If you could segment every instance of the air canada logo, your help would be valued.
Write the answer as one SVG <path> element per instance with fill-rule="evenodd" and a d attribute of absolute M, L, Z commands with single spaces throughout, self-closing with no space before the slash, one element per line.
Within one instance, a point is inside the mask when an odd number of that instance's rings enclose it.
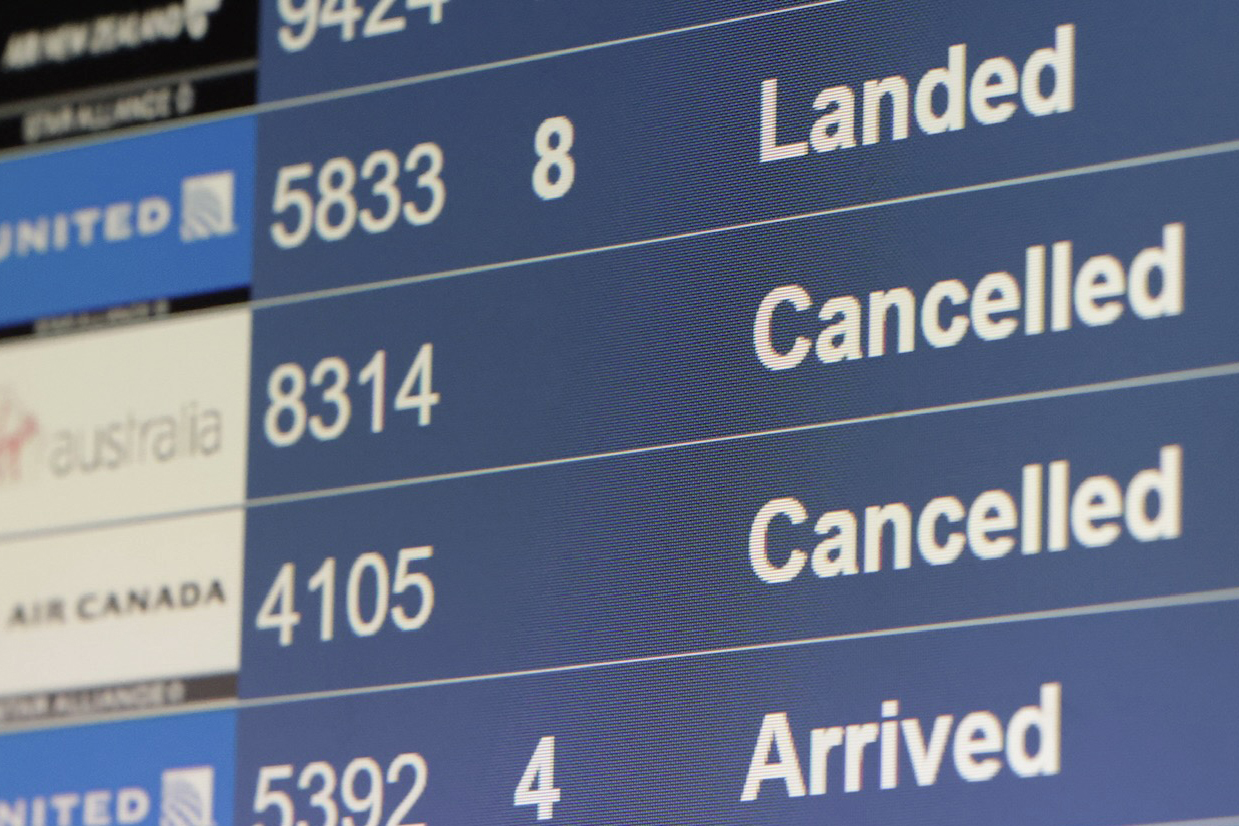
<path fill-rule="evenodd" d="M 215 826 L 213 816 L 214 770 L 209 766 L 167 770 L 163 773 L 159 822 L 159 826 Z"/>
<path fill-rule="evenodd" d="M 169 613 L 183 613 L 197 610 L 227 607 L 228 599 L 223 582 L 218 578 L 88 591 L 70 596 L 43 597 L 13 603 L 6 611 L 3 631 L 18 631 L 55 625 L 90 623 Z"/>
<path fill-rule="evenodd" d="M 25 259 L 69 250 L 95 248 L 159 236 L 168 230 L 173 218 L 172 200 L 161 193 L 138 198 L 78 207 L 59 212 L 0 221 L 0 264 L 9 259 Z M 185 244 L 230 235 L 237 231 L 235 216 L 235 175 L 230 169 L 185 177 L 181 183 L 179 237 Z"/>
<path fill-rule="evenodd" d="M 236 231 L 233 212 L 235 183 L 233 172 L 218 172 L 186 178 L 182 181 L 180 237 L 186 243 L 230 234 Z"/>
<path fill-rule="evenodd" d="M 25 410 L 15 396 L 10 392 L 0 388 L 0 484 L 10 481 L 15 481 L 21 479 L 23 455 L 26 447 L 39 433 L 39 422 L 32 414 Z"/>

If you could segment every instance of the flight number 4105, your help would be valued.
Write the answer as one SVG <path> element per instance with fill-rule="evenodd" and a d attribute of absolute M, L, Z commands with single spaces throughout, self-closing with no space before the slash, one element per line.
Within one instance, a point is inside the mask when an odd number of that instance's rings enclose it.
<path fill-rule="evenodd" d="M 408 22 L 404 14 L 393 10 L 396 0 L 379 0 L 368 8 L 357 0 L 303 0 L 299 3 L 292 0 L 277 0 L 278 13 L 284 24 L 276 31 L 279 45 L 287 52 L 303 51 L 313 43 L 320 30 L 337 27 L 342 42 L 352 42 L 357 36 L 359 26 L 362 38 L 370 38 L 404 31 Z M 443 21 L 443 7 L 448 0 L 403 0 L 406 11 L 426 9 L 429 24 L 437 24 Z"/>
<path fill-rule="evenodd" d="M 386 556 L 373 550 L 362 553 L 349 564 L 344 591 L 345 613 L 348 627 L 357 638 L 373 637 L 389 625 L 402 632 L 416 631 L 425 625 L 434 610 L 435 593 L 432 581 L 427 574 L 412 568 L 433 556 L 433 546 L 419 546 L 399 549 L 395 569 L 391 571 Z M 297 565 L 287 561 L 279 569 L 256 616 L 255 625 L 259 631 L 273 630 L 278 632 L 279 645 L 286 648 L 294 643 L 296 627 L 303 621 L 296 605 L 297 583 Z M 328 556 L 308 579 L 307 588 L 312 593 L 318 593 L 319 641 L 330 642 L 336 637 L 336 610 L 338 599 L 336 556 Z M 368 599 L 362 595 L 372 592 Z"/>

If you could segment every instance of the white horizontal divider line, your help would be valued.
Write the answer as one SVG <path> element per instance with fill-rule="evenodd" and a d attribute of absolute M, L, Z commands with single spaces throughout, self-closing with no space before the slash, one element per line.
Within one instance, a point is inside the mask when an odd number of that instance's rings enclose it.
<path fill-rule="evenodd" d="M 412 681 L 365 687 L 300 693 L 237 701 L 240 708 L 257 707 L 457 684 L 483 682 L 684 660 L 875 639 L 1030 622 L 1239 601 L 1239 586 L 1174 595 L 972 618 L 764 643 L 757 643 L 656 655 L 638 656 L 560 666 L 552 666 L 487 674 Z"/>
<path fill-rule="evenodd" d="M 0 533 L 0 556 L 8 550 L 2 547 L 4 543 L 16 542 L 56 535 L 93 531 L 161 521 L 180 519 L 245 509 L 247 505 L 243 500 L 231 503 L 220 503 L 195 507 L 163 511 L 155 511 L 139 514 L 35 528 Z"/>
<path fill-rule="evenodd" d="M 256 113 L 294 108 L 377 93 L 443 79 L 473 74 L 641 42 L 717 28 L 842 3 L 848 0 L 814 0 L 805 3 L 661 30 L 561 48 L 436 71 L 267 102 L 255 106 Z"/>
<path fill-rule="evenodd" d="M 586 462 L 797 433 L 816 431 L 945 413 L 1094 394 L 1228 376 L 1239 374 L 1239 362 L 1221 365 L 1037 391 L 846 418 L 732 434 L 527 462 L 481 469 L 456 471 L 303 492 L 252 498 L 248 502 L 248 507 L 260 507 L 403 487 L 419 484 Z"/>
<path fill-rule="evenodd" d="M 861 416 L 666 443 L 475 469 L 470 469 L 251 498 L 241 502 L 216 504 L 208 506 L 2 533 L 0 544 L 48 535 L 83 531 L 248 508 L 266 507 L 354 494 L 368 493 L 422 484 L 573 464 L 723 443 L 772 437 L 793 433 L 818 431 L 883 421 L 1056 399 L 1234 376 L 1239 375 L 1239 361 L 1222 364 L 1099 382 Z"/>
<path fill-rule="evenodd" d="M 196 713 L 212 710 L 241 710 L 454 685 L 478 683 L 636 666 L 850 642 L 1025 623 L 1234 602 L 1239 601 L 1239 586 L 1162 596 L 895 627 L 771 642 L 722 647 L 463 676 L 427 679 L 358 687 L 230 700 L 220 700 L 111 715 L 96 715 L 36 721 L 27 725 L 17 724 L 0 729 L 0 735 L 38 729 L 58 728 L 98 723 Z M 1178 826 L 1169 823 L 1144 826 Z M 1212 820 L 1198 822 L 1212 826 Z M 1219 822 L 1229 826 L 1231 821 Z"/>
<path fill-rule="evenodd" d="M 80 136 L 52 143 L 10 148 L 0 152 L 0 161 L 49 154 L 81 147 L 118 141 L 139 136 L 188 128 L 206 123 L 259 115 L 387 91 L 453 77 L 474 74 L 650 40 L 684 34 L 842 3 L 849 0 L 813 0 L 805 3 L 661 30 L 462 66 L 259 103 L 244 107 L 200 114 L 106 133 Z"/>
<path fill-rule="evenodd" d="M 1004 179 L 899 196 L 878 200 L 683 232 L 592 247 L 397 277 L 356 284 L 252 300 L 249 305 L 256 311 L 316 300 L 335 298 L 418 283 L 644 247 L 781 224 L 988 191 L 1219 155 L 1239 151 L 1239 139 L 1137 156 Z"/>
<path fill-rule="evenodd" d="M 1169 821 L 1156 823 L 1138 824 L 1133 824 L 1133 826 L 1239 826 L 1239 815 L 1234 816 L 1228 816 L 1193 820 Z"/>

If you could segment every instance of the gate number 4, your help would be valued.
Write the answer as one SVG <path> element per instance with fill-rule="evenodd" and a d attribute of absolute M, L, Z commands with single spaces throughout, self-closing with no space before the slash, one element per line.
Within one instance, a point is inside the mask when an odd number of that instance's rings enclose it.
<path fill-rule="evenodd" d="M 529 761 L 514 794 L 514 806 L 537 805 L 537 820 L 548 820 L 552 818 L 553 805 L 561 800 L 561 790 L 554 785 L 555 736 L 544 736 L 540 740 Z"/>

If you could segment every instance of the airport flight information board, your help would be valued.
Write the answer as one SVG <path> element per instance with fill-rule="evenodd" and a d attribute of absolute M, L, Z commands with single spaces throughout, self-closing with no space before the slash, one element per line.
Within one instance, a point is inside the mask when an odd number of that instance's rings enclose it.
<path fill-rule="evenodd" d="M 816 0 L 262 0 L 98 0 L 17 8 L 0 23 L 0 826 L 280 826 L 954 824 L 1026 826 L 1236 826 L 1239 812 L 1239 5 L 1231 0 Z"/>

